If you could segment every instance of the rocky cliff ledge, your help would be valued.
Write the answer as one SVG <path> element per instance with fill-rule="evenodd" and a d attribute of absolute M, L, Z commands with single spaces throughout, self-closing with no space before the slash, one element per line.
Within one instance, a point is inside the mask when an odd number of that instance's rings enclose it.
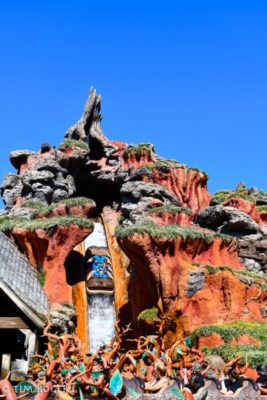
<path fill-rule="evenodd" d="M 155 307 L 171 322 L 165 332 L 165 343 L 171 343 L 181 334 L 188 334 L 205 324 L 230 323 L 240 320 L 256 323 L 266 322 L 267 312 L 267 194 L 255 188 L 247 189 L 241 183 L 236 190 L 218 192 L 213 196 L 207 191 L 207 173 L 172 160 L 168 160 L 157 155 L 153 145 L 146 143 L 134 145 L 108 140 L 101 130 L 101 99 L 92 88 L 81 119 L 68 130 L 62 143 L 55 149 L 45 142 L 38 152 L 27 150 L 13 151 L 9 159 L 18 172 L 5 175 L 0 191 L 7 208 L 1 212 L 0 229 L 8 235 L 39 271 L 51 305 L 59 303 L 72 303 L 72 285 L 85 279 L 79 270 L 66 268 L 66 260 L 76 245 L 89 235 L 93 228 L 90 218 L 103 218 L 114 262 L 115 294 L 117 313 L 121 324 L 132 323 L 133 334 L 138 335 L 146 328 L 138 320 L 138 316 L 142 311 Z"/>

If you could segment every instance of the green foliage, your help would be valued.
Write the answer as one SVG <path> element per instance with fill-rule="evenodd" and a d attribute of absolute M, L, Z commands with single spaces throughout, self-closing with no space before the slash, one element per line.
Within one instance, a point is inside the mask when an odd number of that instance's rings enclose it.
<path fill-rule="evenodd" d="M 63 149 L 67 147 L 72 148 L 78 147 L 84 150 L 89 151 L 89 147 L 87 143 L 81 140 L 66 139 L 58 146 L 59 150 Z"/>
<path fill-rule="evenodd" d="M 179 237 L 183 238 L 185 240 L 190 240 L 199 239 L 203 240 L 207 243 L 212 243 L 216 237 L 221 237 L 225 241 L 232 241 L 232 238 L 212 232 L 207 233 L 192 227 L 179 226 L 174 224 L 171 224 L 163 226 L 156 225 L 151 222 L 146 222 L 137 224 L 127 227 L 123 227 L 119 225 L 116 227 L 115 232 L 116 237 L 121 238 L 130 237 L 135 234 L 148 234 L 154 238 L 165 238 L 170 240 L 174 240 Z"/>
<path fill-rule="evenodd" d="M 234 192 L 234 190 L 226 189 L 225 190 L 221 190 L 214 193 L 216 194 L 213 195 L 217 196 L 215 195 L 222 195 L 220 194 L 224 195 L 223 194 L 229 195 L 227 194 Z"/>
<path fill-rule="evenodd" d="M 93 200 L 89 198 L 83 197 L 74 197 L 72 198 L 67 198 L 60 201 L 52 204 L 50 205 L 44 205 L 43 203 L 33 200 L 28 200 L 23 203 L 22 207 L 23 207 L 36 210 L 36 213 L 34 213 L 33 218 L 35 218 L 37 214 L 44 216 L 48 215 L 52 210 L 61 204 L 64 204 L 69 208 L 76 206 L 80 206 L 89 203 L 93 203 Z"/>
<path fill-rule="evenodd" d="M 157 318 L 159 310 L 155 307 L 152 308 L 143 310 L 138 316 L 137 320 L 145 320 L 151 322 L 156 318 Z"/>
<path fill-rule="evenodd" d="M 6 217 L 2 217 L 4 218 L 0 218 L 0 231 L 7 232 L 12 230 L 15 224 L 16 219 L 14 218 Z"/>
<path fill-rule="evenodd" d="M 239 355 L 242 354 L 247 356 L 249 364 L 251 368 L 255 368 L 259 365 L 265 363 L 267 358 L 267 348 L 266 344 L 259 347 L 255 345 L 234 345 L 234 346 L 227 344 L 228 345 L 216 346 L 208 350 L 207 354 L 217 355 L 223 358 L 227 362 L 228 362 Z"/>
<path fill-rule="evenodd" d="M 244 321 L 240 320 L 235 322 L 210 325 L 204 325 L 192 333 L 192 340 L 194 341 L 201 336 L 207 337 L 215 333 L 219 334 L 226 344 L 207 349 L 205 354 L 212 354 L 220 356 L 227 362 L 240 354 L 247 355 L 250 366 L 254 368 L 258 365 L 264 363 L 267 357 L 267 322 L 261 323 Z M 231 339 L 237 339 L 246 334 L 262 342 L 259 346 L 253 345 L 230 345 Z"/>
<path fill-rule="evenodd" d="M 215 267 L 210 265 L 200 264 L 196 264 L 196 262 L 193 266 L 205 268 L 209 274 L 213 274 L 217 273 L 221 271 L 226 271 L 230 272 L 235 275 L 242 275 L 250 277 L 256 280 L 257 281 L 262 281 L 267 282 L 267 276 L 265 275 L 259 275 L 256 273 L 250 271 L 242 270 L 236 270 L 228 266 L 219 266 Z M 254 282 L 257 283 L 259 282 Z"/>
<path fill-rule="evenodd" d="M 57 203 L 54 204 L 56 205 L 61 204 L 65 204 L 66 206 L 71 207 L 83 205 L 88 203 L 92 203 L 95 202 L 91 199 L 86 197 L 74 197 L 72 198 L 67 198 Z"/>
<path fill-rule="evenodd" d="M 229 198 L 238 197 L 242 199 L 247 200 L 251 202 L 256 203 L 256 199 L 252 196 L 247 194 L 239 193 L 241 192 L 236 192 L 236 196 L 235 194 L 231 196 L 229 196 L 231 197 Z"/>
<path fill-rule="evenodd" d="M 131 153 L 140 154 L 143 152 L 148 152 L 146 153 L 151 154 L 153 151 L 154 153 L 154 147 L 152 144 L 148 143 L 141 143 L 139 144 L 132 144 L 127 147 L 124 151 L 124 155 L 126 156 Z"/>
<path fill-rule="evenodd" d="M 266 211 L 267 213 L 267 205 L 260 205 L 262 206 L 258 206 L 256 207 L 259 212 L 264 211 Z"/>
<path fill-rule="evenodd" d="M 52 230 L 57 226 L 63 226 L 76 225 L 82 228 L 93 228 L 93 222 L 89 219 L 73 216 L 63 216 L 61 217 L 55 217 L 43 219 L 36 219 L 32 220 L 20 218 L 10 218 L 0 219 L 0 231 L 9 231 L 16 227 L 17 228 L 21 228 L 31 230 L 43 229 L 48 231 L 52 229 Z"/>
<path fill-rule="evenodd" d="M 170 160 L 162 158 L 163 159 L 158 159 L 158 161 L 154 164 L 147 166 L 151 169 L 155 169 L 162 170 L 163 168 L 170 171 L 170 168 L 186 168 L 188 167 L 184 164 L 177 162 L 179 161 L 174 160 Z"/>
<path fill-rule="evenodd" d="M 117 218 L 117 224 L 119 224 L 123 222 L 124 218 L 122 215 L 119 215 Z"/>
<path fill-rule="evenodd" d="M 192 213 L 191 209 L 186 207 L 180 207 L 172 205 L 163 205 L 163 206 L 152 208 L 148 210 L 148 214 L 157 214 L 165 212 L 175 215 L 175 214 L 184 213 L 188 215 L 191 215 Z"/>
<path fill-rule="evenodd" d="M 40 211 L 45 207 L 47 207 L 44 204 L 38 201 L 34 200 L 26 200 L 22 205 L 22 207 L 26 208 L 33 209 Z"/>
<path fill-rule="evenodd" d="M 38 279 L 40 283 L 41 286 L 44 287 L 46 278 L 46 275 L 45 270 L 40 270 L 42 271 L 38 272 Z"/>
<path fill-rule="evenodd" d="M 228 196 L 223 194 L 219 194 L 221 195 L 214 195 L 212 199 L 213 200 L 220 204 L 227 200 L 228 198 Z"/>
<path fill-rule="evenodd" d="M 159 161 L 161 162 L 158 162 L 151 164 L 140 167 L 135 171 L 137 171 L 141 169 L 145 169 L 149 172 L 150 171 L 156 170 L 156 169 L 160 170 L 164 168 L 168 174 L 169 171 L 170 173 L 170 167 L 171 165 L 163 161 Z"/>
<path fill-rule="evenodd" d="M 263 323 L 255 322 L 250 322 L 241 320 L 228 323 L 222 323 L 211 325 L 204 325 L 194 331 L 191 337 L 194 342 L 197 337 L 201 336 L 206 337 L 210 336 L 214 333 L 219 334 L 226 343 L 230 343 L 231 339 L 237 339 L 242 335 L 246 334 L 259 340 L 263 342 L 267 341 L 267 322 L 261 322 Z"/>
<path fill-rule="evenodd" d="M 226 190 L 218 191 L 214 194 L 213 199 L 214 200 L 215 200 L 219 203 L 223 203 L 223 202 L 232 198 L 238 197 L 243 199 L 246 200 L 250 201 L 254 203 L 256 202 L 256 200 L 253 196 L 249 195 L 247 189 L 243 189 L 241 188 L 237 190 Z"/>

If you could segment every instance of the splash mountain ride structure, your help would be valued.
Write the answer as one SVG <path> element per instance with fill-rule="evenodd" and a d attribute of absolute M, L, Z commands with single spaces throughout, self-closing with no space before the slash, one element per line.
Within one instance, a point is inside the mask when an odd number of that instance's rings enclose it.
<path fill-rule="evenodd" d="M 1 211 L 0 226 L 4 240 L 23 257 L 25 274 L 33 274 L 38 281 L 38 295 L 44 306 L 38 307 L 22 294 L 15 296 L 15 283 L 27 292 L 34 280 L 21 280 L 16 272 L 17 258 L 9 263 L 9 272 L 13 277 L 13 286 L 7 282 L 4 267 L 0 269 L 0 288 L 10 306 L 4 310 L 0 309 L 0 333 L 4 331 L 8 318 L 19 318 L 12 329 L 20 330 L 22 325 L 33 331 L 38 341 L 48 313 L 53 332 L 64 334 L 74 331 L 81 342 L 81 354 L 95 353 L 100 346 L 113 338 L 115 325 L 119 331 L 131 323 L 131 330 L 127 331 L 125 348 L 131 348 L 130 343 L 143 335 L 155 335 L 155 324 L 148 318 L 139 318 L 153 309 L 165 322 L 162 337 L 163 348 L 168 349 L 182 337 L 191 336 L 199 350 L 207 345 L 211 355 L 219 355 L 226 363 L 244 350 L 253 367 L 266 360 L 267 304 L 267 194 L 255 188 L 247 189 L 242 183 L 234 190 L 217 192 L 213 197 L 207 190 L 207 176 L 205 172 L 159 156 L 149 142 L 133 145 L 110 140 L 103 134 L 101 126 L 101 98 L 92 88 L 82 116 L 66 133 L 63 142 L 55 149 L 45 142 L 38 152 L 27 150 L 11 151 L 10 160 L 17 172 L 6 174 L 1 187 L 1 193 L 6 208 Z M 15 354 L 10 350 L 10 360 L 15 361 Z M 2 370 L 6 353 L 2 351 Z"/>

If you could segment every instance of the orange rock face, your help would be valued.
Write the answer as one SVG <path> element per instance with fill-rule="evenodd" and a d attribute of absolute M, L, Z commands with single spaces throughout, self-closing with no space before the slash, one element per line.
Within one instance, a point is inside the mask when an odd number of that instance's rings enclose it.
<path fill-rule="evenodd" d="M 134 170 L 142 166 L 145 166 L 152 165 L 155 163 L 153 155 L 153 153 L 154 152 L 150 151 L 143 150 L 137 153 L 135 152 L 129 152 L 128 154 L 124 154 L 122 158 L 122 166 L 123 168 L 127 168 L 129 167 L 134 169 Z"/>
<path fill-rule="evenodd" d="M 209 336 L 206 337 L 202 336 L 198 338 L 198 346 L 200 349 L 207 346 L 207 347 L 212 348 L 216 346 L 220 346 L 225 344 L 225 342 L 218 333 L 214 333 Z"/>
<path fill-rule="evenodd" d="M 134 314 L 131 318 L 136 319 L 138 314 L 144 309 L 150 307 L 153 299 L 153 306 L 162 307 L 162 311 L 176 322 L 176 331 L 168 335 L 173 341 L 178 333 L 188 333 L 204 324 L 212 324 L 222 321 L 228 322 L 241 319 L 255 321 L 264 321 L 259 308 L 264 305 L 267 294 L 263 292 L 257 284 L 249 285 L 240 281 L 237 273 L 219 269 L 219 266 L 227 265 L 234 271 L 242 271 L 243 267 L 238 259 L 235 242 L 227 243 L 218 238 L 211 243 L 207 243 L 201 239 L 185 240 L 181 238 L 171 241 L 164 238 L 152 238 L 147 234 L 136 234 L 119 240 L 120 245 L 135 266 L 136 281 L 139 288 L 134 299 Z M 198 289 L 190 293 L 190 276 L 201 276 L 202 282 Z M 218 267 L 218 272 L 209 274 L 208 270 L 193 264 L 211 265 L 215 268 Z M 148 292 L 149 296 L 145 296 Z"/>
<path fill-rule="evenodd" d="M 70 285 L 68 285 L 65 267 L 65 261 L 72 249 L 93 231 L 89 228 L 81 228 L 76 225 L 71 225 L 62 227 L 56 227 L 52 233 L 42 229 L 38 229 L 34 231 L 30 231 L 22 228 L 14 228 L 11 235 L 19 245 L 30 261 L 34 266 L 42 265 L 45 276 L 45 281 L 44 290 L 47 295 L 50 304 L 57 303 L 67 303 L 72 304 L 72 290 Z"/>
<path fill-rule="evenodd" d="M 261 345 L 261 341 L 257 340 L 257 339 L 250 336 L 246 334 L 244 334 L 237 338 L 238 339 L 233 338 L 230 342 L 231 345 L 254 345 L 259 346 Z"/>
<path fill-rule="evenodd" d="M 168 174 L 164 174 L 156 169 L 153 172 L 153 182 L 162 185 L 167 188 L 170 192 L 176 196 L 182 206 L 190 207 L 194 213 L 208 206 L 211 198 L 211 196 L 208 192 L 207 187 L 207 178 L 202 172 L 184 167 L 170 167 L 170 171 Z"/>
<path fill-rule="evenodd" d="M 54 225 L 51 229 L 38 229 L 32 230 L 15 227 L 10 234 L 18 244 L 20 248 L 27 256 L 31 264 L 37 267 L 42 266 L 45 276 L 45 280 L 44 289 L 48 297 L 50 304 L 59 303 L 67 303 L 72 304 L 72 291 L 71 286 L 67 283 L 68 278 L 66 273 L 65 262 L 68 256 L 75 246 L 81 242 L 91 233 L 93 228 L 82 228 L 74 224 L 69 224 L 65 226 Z M 85 217 L 89 215 L 96 205 L 93 202 L 79 206 L 67 208 L 65 204 L 60 204 L 56 207 L 51 212 L 46 218 L 70 215 Z"/>
<path fill-rule="evenodd" d="M 209 193 L 207 187 L 207 177 L 203 172 L 193 169 L 188 168 L 183 165 L 178 165 L 170 162 L 165 170 L 159 167 L 160 163 L 155 163 L 155 156 L 150 152 L 143 151 L 137 154 L 133 153 L 128 153 L 126 161 L 124 157 L 122 166 L 125 168 L 130 167 L 134 171 L 139 168 L 148 166 L 152 174 L 152 178 L 144 176 L 143 181 L 159 184 L 163 186 L 178 199 L 181 206 L 190 207 L 194 213 L 208 206 L 212 196 Z"/>
<path fill-rule="evenodd" d="M 205 337 L 201 335 L 198 339 L 198 347 L 201 348 L 208 346 L 206 347 L 212 348 L 216 346 L 221 346 L 226 344 L 225 340 L 217 333 L 214 333 L 209 336 Z M 234 345 L 253 345 L 260 346 L 261 342 L 255 338 L 250 336 L 246 334 L 242 334 L 238 339 L 232 338 L 229 344 Z"/>

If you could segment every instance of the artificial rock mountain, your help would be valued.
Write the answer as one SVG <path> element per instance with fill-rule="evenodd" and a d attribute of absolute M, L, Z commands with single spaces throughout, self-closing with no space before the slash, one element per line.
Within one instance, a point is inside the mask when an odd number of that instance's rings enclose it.
<path fill-rule="evenodd" d="M 138 316 L 143 310 L 155 308 L 170 321 L 165 333 L 165 341 L 168 346 L 181 334 L 188 334 L 206 324 L 229 323 L 240 320 L 262 324 L 267 318 L 267 194 L 255 188 L 247 189 L 240 183 L 236 190 L 218 192 L 214 197 L 207 190 L 207 175 L 198 169 L 189 167 L 174 160 L 168 160 L 157 155 L 153 145 L 145 143 L 134 145 L 108 140 L 101 130 L 101 99 L 92 88 L 81 119 L 68 130 L 62 143 L 56 149 L 44 143 L 38 152 L 27 150 L 12 151 L 10 161 L 18 172 L 6 175 L 1 187 L 1 193 L 6 206 L 1 215 L 0 228 L 18 247 L 38 270 L 44 282 L 44 288 L 53 311 L 67 304 L 73 306 L 78 317 L 77 334 L 84 340 L 86 302 L 84 260 L 78 251 L 79 245 L 93 230 L 91 219 L 102 217 L 113 262 L 116 313 L 121 325 L 132 323 L 132 334 L 136 336 L 152 329 L 150 325 L 140 323 Z M 211 335 L 215 344 L 221 343 L 221 337 Z"/>

